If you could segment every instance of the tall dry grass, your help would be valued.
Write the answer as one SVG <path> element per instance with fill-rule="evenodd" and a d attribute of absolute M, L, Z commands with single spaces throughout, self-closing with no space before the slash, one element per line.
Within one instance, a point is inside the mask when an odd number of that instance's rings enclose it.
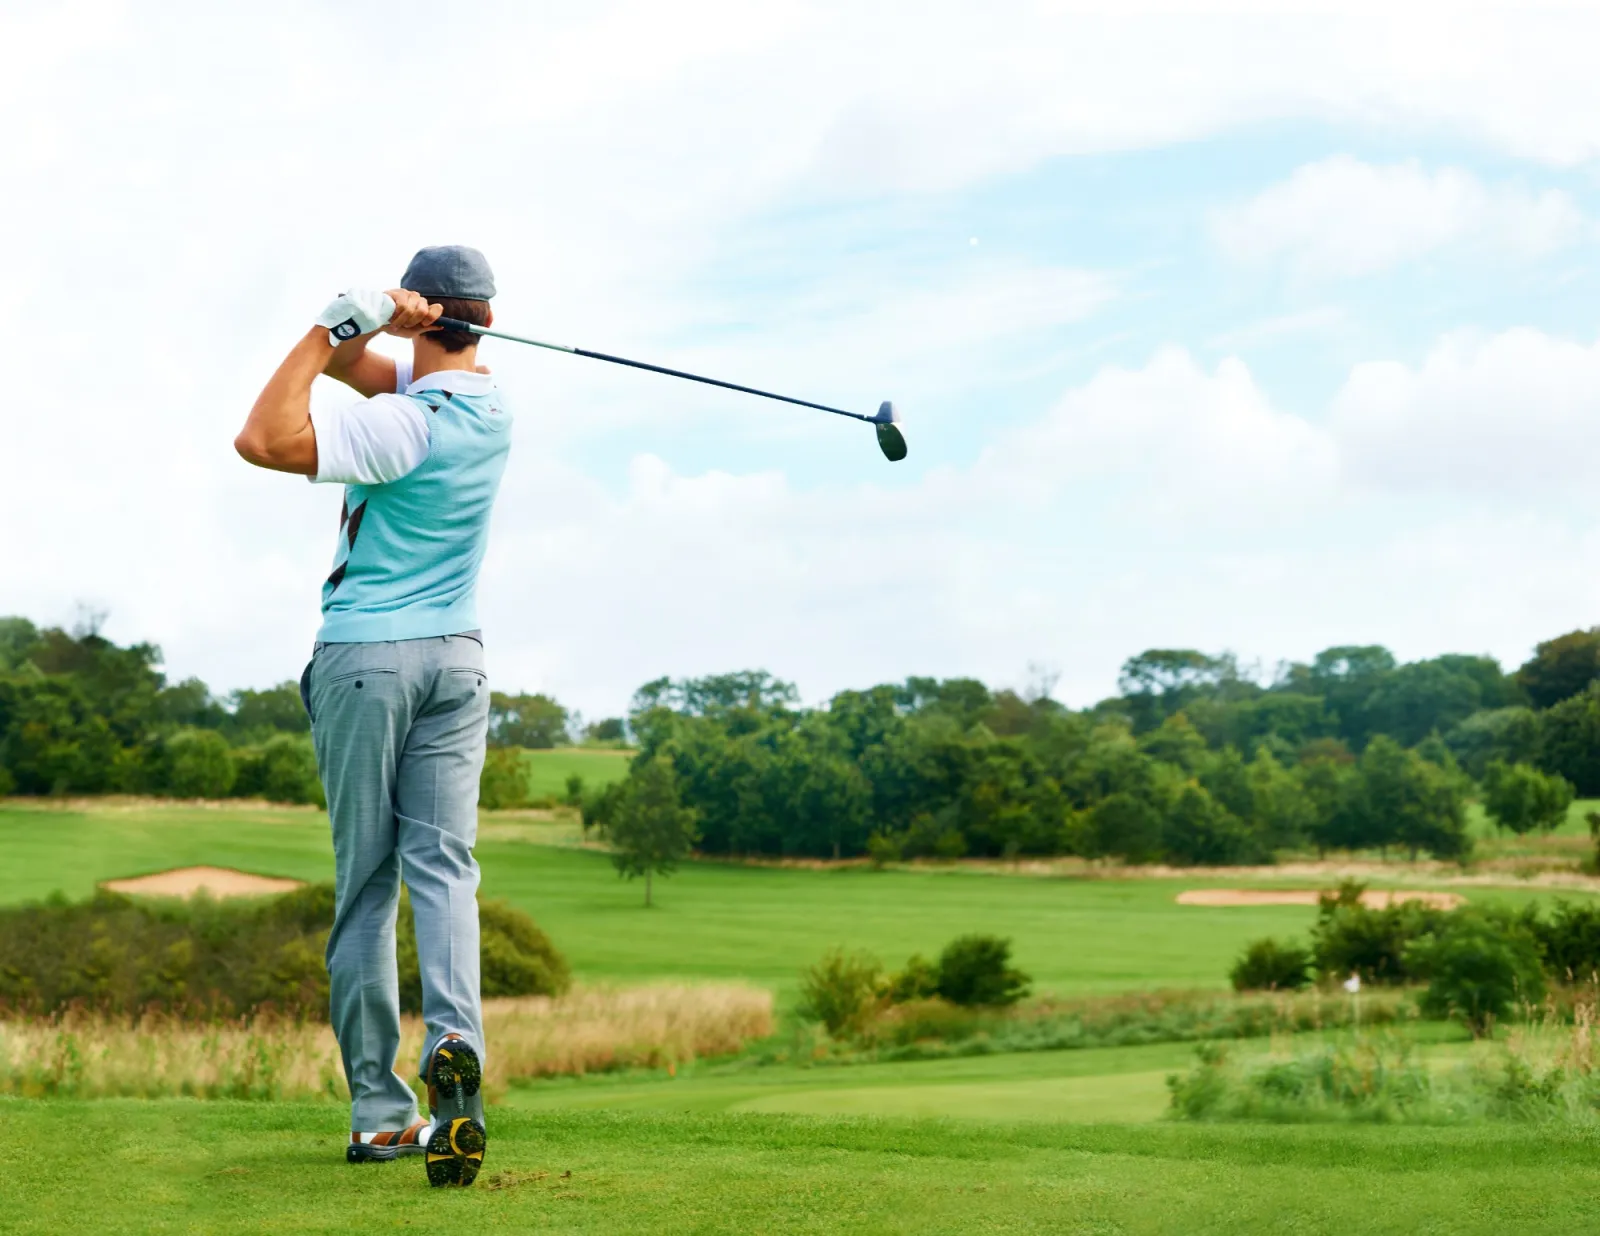
<path fill-rule="evenodd" d="M 130 1020 L 71 1013 L 60 1018 L 0 1021 L 0 1093 L 33 1097 L 194 1097 L 256 1099 L 348 1098 L 337 1048 L 328 1026 L 267 1020 L 199 1025 L 157 1015 Z M 769 991 L 736 985 L 663 985 L 629 989 L 577 989 L 563 996 L 492 1000 L 485 1003 L 488 1094 L 494 1098 L 512 1079 L 580 1074 L 634 1067 L 661 1067 L 732 1053 L 773 1031 L 773 998 Z M 404 1018 L 398 1070 L 405 1077 L 414 1072 L 425 1032 L 419 1017 Z"/>

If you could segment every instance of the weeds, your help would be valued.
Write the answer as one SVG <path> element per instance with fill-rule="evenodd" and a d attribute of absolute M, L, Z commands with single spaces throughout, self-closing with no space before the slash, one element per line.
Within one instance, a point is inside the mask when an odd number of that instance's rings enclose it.
<path fill-rule="evenodd" d="M 1366 1121 L 1441 1124 L 1480 1120 L 1552 1122 L 1590 1127 L 1600 1125 L 1600 1070 L 1596 1069 L 1595 1004 L 1579 1003 L 1570 1008 L 1570 1019 L 1541 1019 L 1516 1030 L 1500 1043 L 1477 1044 L 1468 1059 L 1453 1067 L 1429 1067 L 1402 1036 L 1389 1032 L 1356 1035 L 1352 1040 L 1293 1052 L 1278 1051 L 1246 1058 L 1214 1042 L 1197 1050 L 1197 1063 L 1188 1073 L 1169 1077 L 1172 1117 L 1186 1120 L 1308 1122 Z"/>
<path fill-rule="evenodd" d="M 0 1093 L 32 1097 L 191 1097 L 266 1100 L 348 1097 L 336 1045 L 328 1026 L 269 1018 L 197 1024 L 158 1014 L 129 1019 L 74 1012 L 57 1017 L 0 1021 Z M 729 1055 L 773 1031 L 772 998 L 767 991 L 739 986 L 665 985 L 623 990 L 580 989 L 563 996 L 486 1000 L 487 1086 L 492 1098 L 514 1080 L 642 1067 L 671 1067 L 703 1057 Z M 424 1034 L 420 1018 L 406 1017 L 398 1066 L 402 1076 L 414 1073 Z"/>

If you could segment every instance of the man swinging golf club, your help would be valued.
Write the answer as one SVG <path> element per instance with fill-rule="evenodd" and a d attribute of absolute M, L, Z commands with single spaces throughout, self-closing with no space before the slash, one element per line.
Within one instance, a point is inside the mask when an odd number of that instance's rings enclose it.
<path fill-rule="evenodd" d="M 265 385 L 234 445 L 250 464 L 346 486 L 333 570 L 322 588 L 323 624 L 301 683 L 328 803 L 336 862 L 336 909 L 326 955 L 331 987 L 330 1011 L 352 1099 L 351 1163 L 422 1153 L 431 1185 L 471 1185 L 481 1165 L 486 1141 L 481 1091 L 483 1052 L 475 842 L 479 778 L 485 755 L 489 699 L 474 594 L 491 512 L 509 449 L 511 415 L 490 377 L 476 366 L 477 335 L 462 329 L 429 329 L 440 316 L 482 327 L 492 322 L 493 275 L 481 252 L 447 245 L 419 251 L 394 291 L 349 291 L 331 302 Z M 429 1117 L 421 1120 L 412 1088 L 395 1070 L 400 1034 L 395 930 L 401 877 L 411 891 L 426 1031 L 420 1069 L 429 1091 Z M 324 372 L 367 397 L 353 406 L 311 411 L 311 385 Z M 366 348 L 379 329 L 414 342 L 412 359 L 396 362 Z"/>

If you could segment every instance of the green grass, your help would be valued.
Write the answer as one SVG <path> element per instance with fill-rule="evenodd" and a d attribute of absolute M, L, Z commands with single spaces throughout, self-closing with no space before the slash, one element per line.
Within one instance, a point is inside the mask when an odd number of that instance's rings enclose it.
<path fill-rule="evenodd" d="M 1363 1233 L 1592 1232 L 1600 1221 L 1600 1159 L 1593 1137 L 1555 1129 L 1524 1127 L 1419 1128 L 1012 1124 L 655 1111 L 496 1111 L 484 1175 L 474 1190 L 429 1191 L 417 1160 L 355 1167 L 342 1163 L 343 1110 L 333 1105 L 203 1103 L 190 1101 L 73 1103 L 0 1101 L 8 1147 L 0 1230 L 12 1232 L 335 1232 L 388 1230 L 592 1232 L 1117 1233 L 1359 1232 Z"/>
<path fill-rule="evenodd" d="M 530 750 L 525 753 L 529 774 L 530 793 L 536 799 L 559 797 L 565 794 L 567 777 L 576 774 L 581 776 L 588 788 L 603 787 L 625 778 L 632 751 L 578 748 L 556 748 L 549 750 Z"/>
<path fill-rule="evenodd" d="M 604 853 L 537 842 L 567 827 L 488 816 L 478 849 L 486 892 L 528 910 L 551 934 L 581 979 L 635 982 L 659 978 L 746 979 L 789 993 L 800 969 L 836 943 L 868 948 L 895 965 L 917 950 L 928 954 L 963 932 L 992 932 L 1013 938 L 1017 962 L 1034 976 L 1038 990 L 1066 994 L 1091 994 L 1165 987 L 1222 987 L 1230 964 L 1245 942 L 1263 935 L 1304 935 L 1315 917 L 1311 907 L 1207 908 L 1175 905 L 1174 896 L 1184 888 L 1241 881 L 1037 878 L 938 870 L 874 872 L 860 867 L 822 870 L 692 862 L 657 887 L 658 908 L 644 910 L 640 884 L 620 882 Z M 89 895 L 98 880 L 202 862 L 311 880 L 331 879 L 332 859 L 325 814 L 308 810 L 235 810 L 108 803 L 83 811 L 13 803 L 0 806 L 0 850 L 8 860 L 0 900 L 20 902 L 61 890 L 74 897 Z M 1548 894 L 1535 889 L 1471 890 L 1470 897 L 1519 903 Z"/>

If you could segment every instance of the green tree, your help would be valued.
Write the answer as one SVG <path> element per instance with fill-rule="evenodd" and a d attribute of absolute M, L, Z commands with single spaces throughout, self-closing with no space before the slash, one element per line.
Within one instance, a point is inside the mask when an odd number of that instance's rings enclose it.
<path fill-rule="evenodd" d="M 1184 712 L 1180 711 L 1165 717 L 1157 727 L 1145 733 L 1138 741 L 1139 749 L 1151 758 L 1172 764 L 1190 773 L 1198 769 L 1207 756 L 1207 741 L 1191 723 Z"/>
<path fill-rule="evenodd" d="M 273 687 L 262 690 L 243 689 L 232 692 L 229 698 L 230 716 L 226 728 L 236 740 L 263 741 L 275 733 L 310 733 L 310 724 L 296 681 L 285 681 Z"/>
<path fill-rule="evenodd" d="M 1537 644 L 1534 655 L 1516 671 L 1515 678 L 1535 708 L 1546 709 L 1586 691 L 1600 676 L 1600 627 L 1571 632 Z"/>
<path fill-rule="evenodd" d="M 655 874 L 670 875 L 689 854 L 698 838 L 695 810 L 682 805 L 677 778 L 670 763 L 660 758 L 633 764 L 605 829 L 613 850 L 612 860 L 622 878 L 631 879 L 642 875 L 645 880 L 645 906 L 652 906 L 652 879 Z"/>
<path fill-rule="evenodd" d="M 1476 779 L 1482 779 L 1489 762 L 1496 759 L 1509 763 L 1532 763 L 1537 757 L 1539 738 L 1539 716 L 1525 705 L 1480 710 L 1444 733 L 1445 741 L 1466 773 Z"/>
<path fill-rule="evenodd" d="M 1181 789 L 1167 814 L 1162 831 L 1164 857 L 1170 862 L 1189 865 L 1219 865 L 1260 861 L 1268 857 L 1264 848 L 1243 823 L 1220 803 L 1200 784 L 1191 782 Z"/>
<path fill-rule="evenodd" d="M 486 809 L 497 810 L 512 810 L 526 808 L 530 802 L 528 771 L 523 750 L 519 747 L 493 747 L 488 750 L 480 776 L 479 805 Z"/>
<path fill-rule="evenodd" d="M 1302 681 L 1311 692 L 1322 697 L 1338 723 L 1338 734 L 1357 750 L 1362 747 L 1371 731 L 1366 711 L 1367 702 L 1383 678 L 1396 668 L 1395 658 L 1386 648 L 1375 645 L 1333 647 L 1318 653 L 1303 675 L 1290 674 L 1290 683 Z"/>
<path fill-rule="evenodd" d="M 567 742 L 568 711 L 555 700 L 543 694 L 527 694 L 511 695 L 492 691 L 490 702 L 489 731 L 489 746 L 507 748 L 548 749 Z"/>
<path fill-rule="evenodd" d="M 1519 835 L 1535 830 L 1550 831 L 1564 821 L 1574 797 L 1573 785 L 1558 774 L 1545 774 L 1529 764 L 1509 764 L 1496 760 L 1489 763 L 1483 782 L 1485 811 L 1499 828 L 1506 828 Z"/>
<path fill-rule="evenodd" d="M 216 799 L 227 796 L 233 788 L 238 773 L 233 750 L 222 735 L 212 730 L 188 729 L 174 734 L 164 743 L 164 790 L 175 797 Z"/>
<path fill-rule="evenodd" d="M 1535 1002 L 1542 996 L 1544 984 L 1538 943 L 1524 925 L 1511 920 L 1495 918 L 1469 909 L 1452 914 L 1432 932 L 1411 943 L 1405 951 L 1406 968 L 1429 981 L 1420 1005 L 1428 1016 L 1459 1018 L 1476 1038 L 1491 1034 L 1494 1023 L 1509 1015 L 1517 1001 Z"/>
<path fill-rule="evenodd" d="M 1406 847 L 1414 858 L 1421 849 L 1439 858 L 1462 858 L 1470 847 L 1465 821 L 1465 793 L 1460 778 L 1421 758 L 1416 752 L 1407 750 L 1382 734 L 1371 741 L 1358 764 L 1361 778 L 1361 810 L 1365 813 L 1370 841 L 1384 847 L 1393 843 Z"/>
<path fill-rule="evenodd" d="M 1439 661 L 1421 661 L 1400 666 L 1379 678 L 1363 705 L 1366 722 L 1372 732 L 1388 734 L 1407 747 L 1414 746 L 1434 730 L 1444 731 L 1456 725 L 1479 709 L 1483 689 L 1471 673 L 1451 669 Z"/>
<path fill-rule="evenodd" d="M 584 738 L 588 742 L 600 745 L 617 746 L 626 743 L 626 723 L 621 717 L 603 719 L 589 724 L 584 729 Z"/>
<path fill-rule="evenodd" d="M 308 735 L 278 734 L 262 743 L 238 752 L 238 775 L 232 792 L 238 797 L 261 797 L 266 801 L 327 806 L 319 776 L 313 744 Z"/>
<path fill-rule="evenodd" d="M 1539 739 L 1536 763 L 1545 771 L 1558 774 L 1573 784 L 1578 795 L 1584 797 L 1600 796 L 1600 684 L 1596 684 L 1551 706 L 1539 717 Z"/>

